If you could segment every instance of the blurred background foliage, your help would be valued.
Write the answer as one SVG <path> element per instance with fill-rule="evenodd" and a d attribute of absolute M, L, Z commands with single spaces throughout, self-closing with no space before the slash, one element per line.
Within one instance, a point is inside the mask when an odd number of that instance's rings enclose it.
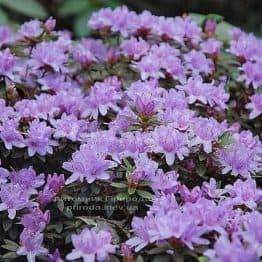
<path fill-rule="evenodd" d="M 262 0 L 0 0 L 0 24 L 7 24 L 14 27 L 29 19 L 43 19 L 53 15 L 57 20 L 57 27 L 61 29 L 68 29 L 73 31 L 77 37 L 88 35 L 89 31 L 87 25 L 87 20 L 92 12 L 103 7 L 115 7 L 119 5 L 125 4 L 130 8 L 140 12 L 146 9 L 157 15 L 173 16 L 185 13 L 195 13 L 194 17 L 200 20 L 204 18 L 196 14 L 202 14 L 206 15 L 212 13 L 217 14 L 225 18 L 225 20 L 248 31 L 255 32 L 258 36 L 262 36 Z M 221 29 L 221 36 L 229 24 L 224 23 Z"/>

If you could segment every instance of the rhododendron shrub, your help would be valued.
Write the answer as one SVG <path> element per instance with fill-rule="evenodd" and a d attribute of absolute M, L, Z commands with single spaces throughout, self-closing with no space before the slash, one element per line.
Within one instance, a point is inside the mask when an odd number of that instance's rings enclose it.
<path fill-rule="evenodd" d="M 9 261 L 147 261 L 258 261 L 262 255 L 262 217 L 261 212 L 262 192 L 259 186 L 262 168 L 261 122 L 262 104 L 261 90 L 262 84 L 262 41 L 254 36 L 235 28 L 229 32 L 230 41 L 222 41 L 218 33 L 219 24 L 213 16 L 209 17 L 199 24 L 188 15 L 173 18 L 157 17 L 146 11 L 140 14 L 130 11 L 125 7 L 119 7 L 113 10 L 108 8 L 93 14 L 87 24 L 93 29 L 93 37 L 75 41 L 67 31 L 55 31 L 55 20 L 51 18 L 44 22 L 34 20 L 25 23 L 15 32 L 2 25 L 0 32 L 0 218 L 0 259 Z"/>

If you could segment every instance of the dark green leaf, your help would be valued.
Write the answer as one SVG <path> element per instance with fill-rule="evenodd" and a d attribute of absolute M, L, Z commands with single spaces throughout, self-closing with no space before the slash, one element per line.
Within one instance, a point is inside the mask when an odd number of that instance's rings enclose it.
<path fill-rule="evenodd" d="M 220 40 L 224 42 L 228 42 L 230 39 L 230 29 L 231 31 L 234 27 L 234 26 L 226 22 L 222 22 L 217 25 L 216 34 L 217 37 L 219 41 Z"/>
<path fill-rule="evenodd" d="M 89 8 L 89 4 L 90 5 L 88 0 L 78 0 L 76 4 L 76 0 L 65 0 L 67 1 L 63 1 L 63 3 L 59 9 L 58 11 L 59 15 L 64 16 L 74 15 L 81 14 L 83 11 L 84 10 Z"/>
<path fill-rule="evenodd" d="M 0 25 L 3 25 L 8 24 L 8 17 L 6 13 L 0 8 Z"/>
<path fill-rule="evenodd" d="M 87 24 L 87 22 L 93 10 L 89 10 L 89 11 L 81 15 L 76 18 L 73 26 L 75 34 L 80 37 L 82 37 L 88 35 L 90 32 L 91 31 Z"/>
<path fill-rule="evenodd" d="M 2 5 L 11 10 L 19 13 L 23 15 L 35 18 L 44 18 L 47 16 L 47 12 L 39 2 L 35 0 L 1 0 L 0 3 Z"/>
<path fill-rule="evenodd" d="M 117 188 L 126 188 L 127 186 L 127 185 L 123 183 L 119 183 L 115 182 L 116 183 L 111 183 L 111 186 Z"/>
<path fill-rule="evenodd" d="M 154 195 L 149 192 L 142 190 L 137 190 L 137 192 L 136 190 L 137 194 L 143 198 L 151 200 L 152 198 L 153 200 Z"/>

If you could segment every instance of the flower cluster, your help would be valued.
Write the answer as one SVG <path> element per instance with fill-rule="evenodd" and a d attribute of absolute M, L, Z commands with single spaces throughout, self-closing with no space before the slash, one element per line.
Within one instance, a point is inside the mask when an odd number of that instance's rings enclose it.
<path fill-rule="evenodd" d="M 12 257 L 26 256 L 28 261 L 33 262 L 37 256 L 50 261 L 76 260 L 95 261 L 116 261 L 121 256 L 126 261 L 134 261 L 139 256 L 154 261 L 154 254 L 173 260 L 178 255 L 194 261 L 200 256 L 215 261 L 258 261 L 262 255 L 260 229 L 262 225 L 262 216 L 259 212 L 262 201 L 262 192 L 259 186 L 259 174 L 262 170 L 262 144 L 260 138 L 262 105 L 261 40 L 238 29 L 232 29 L 230 43 L 225 43 L 217 37 L 215 18 L 205 20 L 201 26 L 188 15 L 172 18 L 154 16 L 148 11 L 138 14 L 123 7 L 103 9 L 92 15 L 88 24 L 101 39 L 84 38 L 79 41 L 74 41 L 68 31 L 55 31 L 55 20 L 51 18 L 44 22 L 34 20 L 24 23 L 16 33 L 4 25 L 0 27 L 0 215 L 3 222 L 0 226 L 0 255 L 4 249 L 11 251 Z"/>

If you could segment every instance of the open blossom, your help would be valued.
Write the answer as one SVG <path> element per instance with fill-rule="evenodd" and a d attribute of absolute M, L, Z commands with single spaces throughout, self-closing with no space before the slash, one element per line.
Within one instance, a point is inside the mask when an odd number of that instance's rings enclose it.
<path fill-rule="evenodd" d="M 219 54 L 221 46 L 222 46 L 222 43 L 219 41 L 218 40 L 209 38 L 208 40 L 202 43 L 201 44 L 201 48 L 204 53 L 211 55 L 215 55 L 215 56 Z"/>
<path fill-rule="evenodd" d="M 119 82 L 113 78 L 109 78 L 102 82 L 96 82 L 94 86 L 92 86 L 89 94 L 86 98 L 85 107 L 85 109 L 82 115 L 83 117 L 90 116 L 95 119 L 97 119 L 100 112 L 101 116 L 105 116 L 110 108 L 114 110 L 114 111 L 118 111 L 118 109 L 117 102 L 121 99 L 121 95 L 119 91 Z"/>
<path fill-rule="evenodd" d="M 226 124 L 225 122 L 221 123 L 217 122 L 214 118 L 208 118 L 210 119 L 200 117 L 193 120 L 192 126 L 191 124 L 192 131 L 195 136 L 190 142 L 192 146 L 200 144 L 202 144 L 205 152 L 207 153 L 211 153 L 212 151 L 212 142 L 214 142 L 218 140 L 219 136 L 220 136 L 225 132 L 226 128 Z"/>
<path fill-rule="evenodd" d="M 27 191 L 31 193 L 35 193 L 38 192 L 34 189 L 41 187 L 45 182 L 45 178 L 44 174 L 41 174 L 37 176 L 36 172 L 34 171 L 32 167 L 28 168 L 25 168 L 18 171 L 14 171 L 10 173 L 10 181 L 14 184 L 15 184 L 19 185 L 22 189 Z"/>
<path fill-rule="evenodd" d="M 239 179 L 231 186 L 231 185 L 226 186 L 226 189 L 229 193 L 232 198 L 232 202 L 236 205 L 245 205 L 251 209 L 252 209 L 256 208 L 257 204 L 262 202 L 262 190 L 258 189 L 254 180 L 248 178 L 245 182 Z"/>
<path fill-rule="evenodd" d="M 214 245 L 214 250 L 209 250 L 204 253 L 205 255 L 211 259 L 211 261 L 218 262 L 226 261 L 231 262 L 237 261 L 239 262 L 254 261 L 258 261 L 259 259 L 252 245 L 244 246 L 241 242 L 237 237 L 234 237 L 232 241 L 231 241 L 225 236 L 220 236 Z"/>
<path fill-rule="evenodd" d="M 19 133 L 18 126 L 19 124 L 17 120 L 13 119 L 14 120 L 5 121 L 2 126 L 0 124 L 0 137 L 1 139 L 4 143 L 5 147 L 9 150 L 15 147 L 21 148 L 25 146 L 24 139 L 20 132 Z"/>
<path fill-rule="evenodd" d="M 87 122 L 83 120 L 78 120 L 75 115 L 69 115 L 63 114 L 61 118 L 56 120 L 52 119 L 51 123 L 55 129 L 54 134 L 53 133 L 54 138 L 66 138 L 72 141 L 75 141 L 80 140 L 81 136 L 82 133 L 86 131 L 87 127 Z"/>
<path fill-rule="evenodd" d="M 0 76 L 6 76 L 10 78 L 14 77 L 13 76 L 13 71 L 15 67 L 16 63 L 16 57 L 9 51 L 11 50 L 7 48 L 2 51 L 0 51 Z"/>
<path fill-rule="evenodd" d="M 43 233 L 37 232 L 35 232 L 29 229 L 25 228 L 21 234 L 20 237 L 20 248 L 17 250 L 17 254 L 27 256 L 27 260 L 30 262 L 34 262 L 35 261 L 35 257 L 40 255 L 47 254 L 48 250 L 42 246 L 44 237 Z"/>
<path fill-rule="evenodd" d="M 69 184 L 79 180 L 82 182 L 85 180 L 89 183 L 91 183 L 98 179 L 103 179 L 101 180 L 109 179 L 110 176 L 107 170 L 116 166 L 115 162 L 108 160 L 106 160 L 104 155 L 95 153 L 95 152 L 88 149 L 83 148 L 76 152 L 72 156 L 72 160 L 63 164 L 63 168 L 73 173 L 66 181 L 66 184 Z"/>
<path fill-rule="evenodd" d="M 74 248 L 71 253 L 68 254 L 67 257 L 68 260 L 75 260 L 79 258 L 83 258 L 85 262 L 86 261 L 92 262 L 99 261 L 105 261 L 109 254 L 113 254 L 115 252 L 116 246 L 111 244 L 112 238 L 110 232 L 103 230 L 97 232 L 93 229 L 89 230 L 90 229 L 84 229 L 77 236 L 76 234 L 72 235 L 72 241 Z"/>
<path fill-rule="evenodd" d="M 50 217 L 50 212 L 48 211 L 43 212 L 40 208 L 36 207 L 32 208 L 31 207 L 30 213 L 23 215 L 21 219 L 21 224 L 26 228 L 32 231 L 33 232 L 42 232 L 45 228 L 48 223 L 49 223 Z"/>
<path fill-rule="evenodd" d="M 251 84 L 252 84 L 253 88 L 256 89 L 262 86 L 262 74 L 261 70 L 262 66 L 262 62 L 260 61 L 254 63 L 252 62 L 246 62 L 245 65 L 244 63 L 240 69 L 244 72 L 243 73 L 239 78 L 238 80 L 243 81 L 246 83 L 247 87 Z"/>
<path fill-rule="evenodd" d="M 175 160 L 175 159 L 176 154 L 179 160 L 183 160 L 185 155 L 186 157 L 189 153 L 188 146 L 187 148 L 188 142 L 187 135 L 179 131 L 172 127 L 172 125 L 168 125 L 170 126 L 163 126 L 156 128 L 154 132 L 152 134 L 152 151 L 156 153 L 163 153 L 165 156 L 166 161 L 168 165 L 172 165 L 173 164 Z"/>
<path fill-rule="evenodd" d="M 9 175 L 9 171 L 7 169 L 0 167 L 0 185 L 3 184 L 4 184 L 8 181 L 7 179 Z"/>
<path fill-rule="evenodd" d="M 25 143 L 28 149 L 28 153 L 30 157 L 35 155 L 37 153 L 40 155 L 45 155 L 48 153 L 53 153 L 53 146 L 57 145 L 56 141 L 52 140 L 51 136 L 53 132 L 52 128 L 47 126 L 45 122 L 40 122 L 36 120 L 34 120 L 30 125 L 27 135 L 27 138 L 25 139 Z"/>
<path fill-rule="evenodd" d="M 191 71 L 193 75 L 196 75 L 200 73 L 208 74 L 212 73 L 214 69 L 214 65 L 212 61 L 208 58 L 201 52 L 199 51 L 193 50 L 183 56 L 185 60 L 186 66 L 186 68 Z"/>
<path fill-rule="evenodd" d="M 259 172 L 260 169 L 261 171 L 261 164 L 259 167 L 259 160 L 256 156 L 256 152 L 253 150 L 247 147 L 245 144 L 241 143 L 235 143 L 224 149 L 219 149 L 217 153 L 218 155 L 218 159 L 221 164 L 223 168 L 221 173 L 225 174 L 231 171 L 233 175 L 240 175 L 243 177 L 249 177 L 251 173 Z"/>
<path fill-rule="evenodd" d="M 21 26 L 18 32 L 23 38 L 27 39 L 31 39 L 39 37 L 43 32 L 42 23 L 40 21 L 36 20 L 32 20 L 28 22 L 26 22 L 23 24 Z"/>
<path fill-rule="evenodd" d="M 11 42 L 12 42 L 12 32 L 10 28 L 7 26 L 4 25 L 0 26 L 0 47 L 2 47 L 2 46 Z"/>
<path fill-rule="evenodd" d="M 149 48 L 149 46 L 147 43 L 147 42 L 140 38 L 138 40 L 132 37 L 130 40 L 124 40 L 121 45 L 121 48 L 124 55 L 135 60 L 137 60 L 142 56 L 146 54 Z"/>
<path fill-rule="evenodd" d="M 251 99 L 251 102 L 246 105 L 246 108 L 251 110 L 251 112 L 249 116 L 250 119 L 253 119 L 259 116 L 262 112 L 262 94 L 257 94 L 253 95 L 250 99 Z"/>
<path fill-rule="evenodd" d="M 55 42 L 42 42 L 37 45 L 32 51 L 32 55 L 31 56 L 32 58 L 31 63 L 36 69 L 41 68 L 51 68 L 53 71 L 57 72 L 62 71 L 60 70 L 65 71 L 65 62 L 66 64 L 68 58 L 67 55 L 61 47 Z"/>
<path fill-rule="evenodd" d="M 9 219 L 14 219 L 16 215 L 16 211 L 20 210 L 24 208 L 32 206 L 32 202 L 29 201 L 30 194 L 25 190 L 21 188 L 21 186 L 17 184 L 16 185 L 12 184 L 2 184 L 0 190 L 0 200 L 1 198 L 0 207 L 0 211 L 7 210 Z"/>

